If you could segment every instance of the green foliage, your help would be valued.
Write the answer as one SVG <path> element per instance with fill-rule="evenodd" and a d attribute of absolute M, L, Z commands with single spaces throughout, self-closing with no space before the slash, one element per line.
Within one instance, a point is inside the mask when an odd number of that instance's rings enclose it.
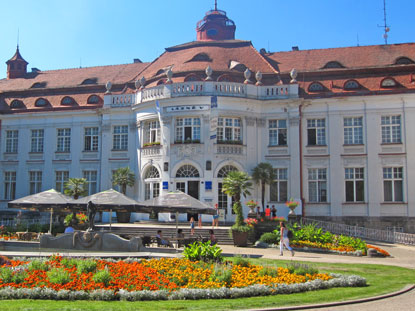
<path fill-rule="evenodd" d="M 50 283 L 63 285 L 70 282 L 70 273 L 62 268 L 54 268 L 47 272 L 47 275 Z"/>
<path fill-rule="evenodd" d="M 272 232 L 267 232 L 261 235 L 260 239 L 258 239 L 262 242 L 269 244 L 279 244 L 280 240 L 280 234 L 279 230 L 276 230 Z"/>
<path fill-rule="evenodd" d="M 287 264 L 287 269 L 288 269 L 290 273 L 294 273 L 298 275 L 302 275 L 304 276 L 307 274 L 313 274 L 318 273 L 318 269 L 307 264 L 303 264 L 298 262 L 292 261 L 291 262 Z"/>
<path fill-rule="evenodd" d="M 66 267 L 64 268 L 69 268 L 69 269 L 73 267 L 77 266 L 77 260 L 72 258 L 66 257 L 64 257 L 60 262 L 62 266 Z"/>
<path fill-rule="evenodd" d="M 278 272 L 276 268 L 274 267 L 267 266 L 263 266 L 261 270 L 259 271 L 258 275 L 261 276 L 265 276 L 276 277 L 278 276 Z"/>
<path fill-rule="evenodd" d="M 223 256 L 221 254 L 222 250 L 219 246 L 215 245 L 211 245 L 210 241 L 206 242 L 201 242 L 197 241 L 189 245 L 184 248 L 183 254 L 186 259 L 193 261 L 216 262 L 220 262 L 223 260 Z"/>
<path fill-rule="evenodd" d="M 363 241 L 358 238 L 351 237 L 347 236 L 339 235 L 341 236 L 335 236 L 334 239 L 333 238 L 335 244 L 341 246 L 350 246 L 357 250 L 361 250 L 365 252 L 367 248 L 366 242 Z"/>
<path fill-rule="evenodd" d="M 77 199 L 81 196 L 83 196 L 87 195 L 88 191 L 87 191 L 86 187 L 88 183 L 86 179 L 84 178 L 69 178 L 67 182 L 64 184 L 65 190 L 64 188 L 64 193 L 69 196 L 71 196 L 75 199 Z"/>
<path fill-rule="evenodd" d="M 106 286 L 108 286 L 112 279 L 112 277 L 107 269 L 103 269 L 105 270 L 101 270 L 95 273 L 93 277 L 93 281 L 97 283 L 102 283 Z"/>
<path fill-rule="evenodd" d="M 18 284 L 24 282 L 24 280 L 27 276 L 27 272 L 25 270 L 21 270 L 13 271 L 11 268 L 7 267 L 3 267 L 5 268 L 0 268 L 0 278 L 2 281 L 2 283 L 14 283 Z"/>
<path fill-rule="evenodd" d="M 81 260 L 77 261 L 77 270 L 78 274 L 93 272 L 95 272 L 97 265 L 96 261 L 95 261 L 91 259 L 86 259 L 88 260 Z"/>
<path fill-rule="evenodd" d="M 212 281 L 223 282 L 227 284 L 224 286 L 228 286 L 231 284 L 232 280 L 232 268 L 227 265 L 221 265 L 216 265 L 215 266 L 210 277 L 210 280 Z"/>
<path fill-rule="evenodd" d="M 114 172 L 112 181 L 113 185 L 118 185 L 121 187 L 121 191 L 124 195 L 126 194 L 127 186 L 133 186 L 135 182 L 135 174 L 131 171 L 129 167 L 124 167 L 118 169 Z"/>
<path fill-rule="evenodd" d="M 251 265 L 248 259 L 243 257 L 239 255 L 238 255 L 234 257 L 233 262 L 234 265 L 238 265 L 244 267 L 249 267 Z"/>
<path fill-rule="evenodd" d="M 28 268 L 29 271 L 39 270 L 43 271 L 47 271 L 49 270 L 49 266 L 44 262 L 46 261 L 40 260 L 34 260 L 29 263 Z"/>
<path fill-rule="evenodd" d="M 31 232 L 42 232 L 42 225 L 40 224 L 30 224 L 28 228 L 28 231 Z"/>
<path fill-rule="evenodd" d="M 261 186 L 261 201 L 263 209 L 264 209 L 265 187 L 267 184 L 270 185 L 274 182 L 275 178 L 275 172 L 273 166 L 269 163 L 265 162 L 261 162 L 253 169 L 252 174 L 252 179 Z"/>
<path fill-rule="evenodd" d="M 230 231 L 230 235 L 232 235 L 232 230 L 238 231 L 241 232 L 250 232 L 252 229 L 252 227 L 247 225 L 237 226 L 239 225 L 235 224 L 231 227 Z"/>

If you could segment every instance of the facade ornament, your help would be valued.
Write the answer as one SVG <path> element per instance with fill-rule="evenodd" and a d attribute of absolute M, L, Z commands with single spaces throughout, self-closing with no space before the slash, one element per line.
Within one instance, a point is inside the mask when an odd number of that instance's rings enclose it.
<path fill-rule="evenodd" d="M 163 116 L 163 117 L 162 121 L 163 125 L 170 125 L 172 121 L 172 116 Z"/>
<path fill-rule="evenodd" d="M 174 82 L 172 81 L 173 73 L 171 69 L 170 67 L 166 72 L 167 80 L 166 82 L 170 84 L 170 83 Z"/>
<path fill-rule="evenodd" d="M 213 71 L 211 67 L 209 66 L 207 66 L 205 70 L 205 72 L 207 76 L 205 79 L 205 81 L 211 81 L 213 80 L 211 76 L 213 73 Z"/>
<path fill-rule="evenodd" d="M 292 79 L 290 82 L 291 83 L 297 83 L 297 80 L 296 80 L 298 73 L 296 69 L 294 68 L 293 68 L 290 73 L 290 75 Z"/>
<path fill-rule="evenodd" d="M 297 116 L 293 117 L 290 117 L 289 120 L 289 125 L 292 126 L 299 126 L 299 122 L 300 118 Z"/>
<path fill-rule="evenodd" d="M 262 80 L 261 82 L 262 78 L 262 73 L 259 71 L 257 71 L 255 76 L 256 80 L 257 80 L 256 85 L 263 85 Z"/>
<path fill-rule="evenodd" d="M 250 79 L 251 75 L 251 71 L 247 68 L 244 73 L 245 80 L 244 83 L 246 84 L 250 84 L 253 82 Z"/>
<path fill-rule="evenodd" d="M 139 90 L 141 85 L 141 84 L 140 80 L 136 80 L 135 82 L 135 86 L 136 90 Z"/>
<path fill-rule="evenodd" d="M 141 121 L 137 120 L 136 122 L 136 126 L 139 131 L 143 126 L 143 121 Z"/>
<path fill-rule="evenodd" d="M 112 83 L 109 81 L 108 80 L 105 86 L 106 88 L 106 94 L 110 94 L 111 93 Z"/>
<path fill-rule="evenodd" d="M 266 119 L 264 118 L 257 118 L 257 126 L 260 127 L 265 127 L 266 123 Z"/>
<path fill-rule="evenodd" d="M 254 126 L 255 124 L 256 118 L 254 117 L 247 116 L 245 117 L 246 123 L 246 125 L 249 126 Z"/>
<path fill-rule="evenodd" d="M 141 88 L 144 88 L 145 86 L 146 80 L 144 76 L 140 79 Z"/>

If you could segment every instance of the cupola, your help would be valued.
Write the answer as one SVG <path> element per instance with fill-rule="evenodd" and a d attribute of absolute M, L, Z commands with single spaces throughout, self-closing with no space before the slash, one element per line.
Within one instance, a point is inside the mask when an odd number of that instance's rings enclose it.
<path fill-rule="evenodd" d="M 226 12 L 217 9 L 217 3 L 215 0 L 215 9 L 207 12 L 204 18 L 197 23 L 196 32 L 197 30 L 197 41 L 206 41 L 229 40 L 235 40 L 235 32 L 236 28 L 235 23 L 226 16 Z"/>
<path fill-rule="evenodd" d="M 24 77 L 27 72 L 27 68 L 28 62 L 24 60 L 19 51 L 19 46 L 17 46 L 16 52 L 12 58 L 6 62 L 7 66 L 7 79 L 11 79 L 20 78 Z"/>

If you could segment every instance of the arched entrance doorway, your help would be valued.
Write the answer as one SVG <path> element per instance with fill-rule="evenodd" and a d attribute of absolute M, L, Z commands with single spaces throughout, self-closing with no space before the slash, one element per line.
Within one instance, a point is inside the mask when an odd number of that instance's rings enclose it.
<path fill-rule="evenodd" d="M 200 174 L 197 168 L 189 164 L 187 164 L 180 167 L 177 171 L 175 176 L 176 178 L 176 189 L 188 194 L 196 199 L 199 199 L 199 194 Z M 187 217 L 188 221 L 192 216 L 196 222 L 199 216 L 196 214 L 188 214 Z"/>
<path fill-rule="evenodd" d="M 238 170 L 235 166 L 231 165 L 225 165 L 218 171 L 217 175 L 218 187 L 218 209 L 223 211 L 224 213 L 225 218 L 226 220 L 228 214 L 234 214 L 232 207 L 234 202 L 233 203 L 233 198 L 230 197 L 226 194 L 222 192 L 223 183 L 223 179 L 226 177 L 229 172 L 234 171 L 238 171 Z"/>

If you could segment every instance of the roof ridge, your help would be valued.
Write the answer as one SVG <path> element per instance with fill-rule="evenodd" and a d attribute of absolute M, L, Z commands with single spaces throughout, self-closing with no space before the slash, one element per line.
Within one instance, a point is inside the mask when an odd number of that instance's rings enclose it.
<path fill-rule="evenodd" d="M 136 65 L 141 64 L 147 64 L 150 62 L 143 62 L 141 63 L 131 63 L 119 64 L 107 65 L 95 66 L 76 68 L 66 68 L 47 70 L 40 70 L 39 73 L 45 73 L 61 71 L 78 70 L 90 69 L 95 68 L 113 67 L 120 66 Z"/>
<path fill-rule="evenodd" d="M 258 52 L 256 48 L 251 44 L 250 47 L 254 50 L 256 54 L 258 54 L 261 59 L 268 65 L 275 74 L 279 74 L 279 73 L 268 61 L 260 52 Z"/>

